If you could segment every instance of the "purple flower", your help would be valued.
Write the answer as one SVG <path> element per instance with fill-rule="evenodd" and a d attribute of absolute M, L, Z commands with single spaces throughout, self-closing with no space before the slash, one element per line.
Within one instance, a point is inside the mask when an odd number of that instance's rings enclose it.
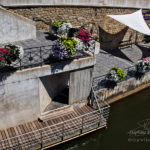
<path fill-rule="evenodd" d="M 53 50 L 53 55 L 54 57 L 62 60 L 67 57 L 68 57 L 68 53 L 65 49 L 61 44 L 61 43 L 58 42 L 60 41 L 55 41 L 53 47 L 52 52 Z"/>

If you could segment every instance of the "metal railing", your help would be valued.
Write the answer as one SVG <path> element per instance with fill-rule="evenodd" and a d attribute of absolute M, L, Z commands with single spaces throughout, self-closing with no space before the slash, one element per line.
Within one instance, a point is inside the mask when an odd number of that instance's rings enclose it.
<path fill-rule="evenodd" d="M 52 47 L 53 45 L 51 44 L 49 45 L 37 47 L 33 47 L 24 49 L 24 55 L 22 59 L 19 59 L 12 63 L 12 64 L 4 66 L 5 67 L 0 67 L 1 72 L 2 71 L 5 70 L 5 71 L 7 70 L 8 71 L 12 69 L 12 70 L 15 69 L 20 70 L 24 69 L 29 68 L 40 66 L 44 66 L 42 65 L 47 64 L 55 63 L 57 61 L 58 63 L 58 60 L 54 59 L 52 56 Z M 69 59 L 70 60 L 78 58 L 86 57 L 89 56 L 88 54 L 82 51 L 78 51 L 74 56 Z M 95 51 L 90 49 L 89 50 L 90 52 L 94 54 Z"/>
<path fill-rule="evenodd" d="M 92 84 L 94 91 L 102 90 L 103 89 L 107 88 L 107 82 L 106 78 L 107 74 L 93 78 Z M 126 71 L 126 76 L 124 80 L 120 81 L 121 82 L 129 79 L 136 76 L 136 66 L 135 65 L 127 68 L 124 68 L 125 73 Z"/>
<path fill-rule="evenodd" d="M 1 140 L 0 141 L 0 149 L 5 149 L 10 150 L 14 149 L 17 150 L 28 149 L 32 147 L 37 147 L 42 148 L 47 144 L 55 143 L 63 141 L 70 138 L 71 137 L 82 135 L 84 133 L 95 128 L 98 128 L 102 126 L 106 126 L 107 118 L 108 118 L 108 114 L 107 109 L 108 111 L 108 106 L 104 106 L 106 107 L 101 108 L 101 114 L 99 110 L 96 110 L 74 118 L 49 126 L 23 134 L 9 138 L 8 138 Z"/>

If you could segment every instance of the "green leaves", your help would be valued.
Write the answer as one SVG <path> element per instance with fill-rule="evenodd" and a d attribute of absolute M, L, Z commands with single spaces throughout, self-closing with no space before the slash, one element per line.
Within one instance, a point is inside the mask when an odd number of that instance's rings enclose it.
<path fill-rule="evenodd" d="M 69 55 L 72 56 L 75 54 L 75 50 L 74 50 L 76 45 L 79 43 L 75 40 L 71 39 L 66 39 L 62 41 L 62 45 L 65 47 L 68 52 Z"/>
<path fill-rule="evenodd" d="M 54 27 L 59 28 L 59 26 L 63 23 L 59 21 L 54 21 L 53 26 Z"/>
<path fill-rule="evenodd" d="M 126 76 L 126 74 L 124 70 L 117 67 L 113 67 L 112 66 L 111 71 L 115 71 L 115 72 L 118 77 L 120 81 L 124 80 Z"/>

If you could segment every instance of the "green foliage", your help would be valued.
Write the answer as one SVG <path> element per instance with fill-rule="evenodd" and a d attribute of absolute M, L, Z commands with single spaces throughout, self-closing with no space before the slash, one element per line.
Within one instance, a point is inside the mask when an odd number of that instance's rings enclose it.
<path fill-rule="evenodd" d="M 59 28 L 62 23 L 61 21 L 54 21 L 53 26 L 53 27 L 58 28 Z"/>
<path fill-rule="evenodd" d="M 72 56 L 75 54 L 75 47 L 78 43 L 76 40 L 72 39 L 64 39 L 64 37 L 61 38 L 63 38 L 62 43 L 62 44 L 68 52 L 69 55 Z"/>
<path fill-rule="evenodd" d="M 7 64 L 10 64 L 15 61 L 19 58 L 19 53 L 20 55 L 19 48 L 17 46 L 13 45 L 9 44 L 11 45 L 7 45 L 6 44 L 5 49 L 8 49 L 11 54 L 12 55 L 8 55 L 7 54 L 6 59 Z"/>
<path fill-rule="evenodd" d="M 115 71 L 116 75 L 117 75 L 119 80 L 121 81 L 125 79 L 126 75 L 125 71 L 124 70 L 117 67 L 112 67 L 111 70 L 114 71 Z"/>

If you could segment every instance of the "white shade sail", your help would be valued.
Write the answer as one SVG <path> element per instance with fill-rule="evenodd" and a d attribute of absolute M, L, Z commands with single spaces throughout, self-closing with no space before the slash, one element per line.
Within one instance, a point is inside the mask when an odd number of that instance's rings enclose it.
<path fill-rule="evenodd" d="M 142 11 L 141 9 L 131 14 L 119 15 L 107 15 L 110 17 L 129 27 L 137 31 L 146 35 L 150 35 L 150 29 L 146 23 L 143 16 Z"/>

